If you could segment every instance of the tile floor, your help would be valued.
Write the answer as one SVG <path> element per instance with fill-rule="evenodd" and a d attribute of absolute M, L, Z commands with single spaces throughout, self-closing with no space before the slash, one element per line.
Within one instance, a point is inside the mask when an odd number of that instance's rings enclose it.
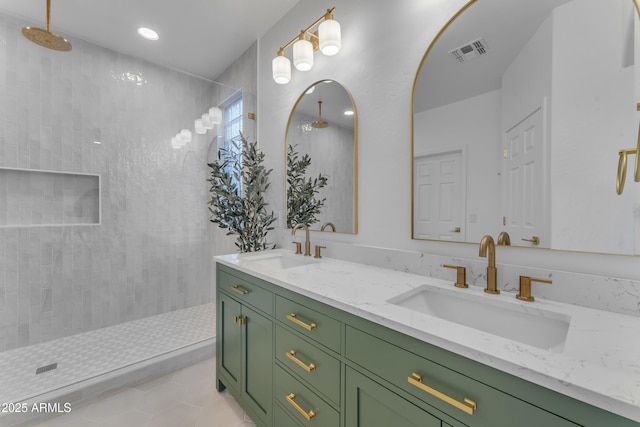
<path fill-rule="evenodd" d="M 32 425 L 39 427 L 195 427 L 256 427 L 253 423 L 229 394 L 217 392 L 215 388 L 215 357 L 161 377 L 121 391 L 79 408 L 72 408 L 70 413 L 54 417 Z"/>
<path fill-rule="evenodd" d="M 0 352 L 0 402 L 19 402 L 28 400 L 44 393 L 91 378 L 198 343 L 209 340 L 215 336 L 215 304 L 211 303 L 174 311 L 33 345 Z M 58 368 L 41 375 L 35 375 L 36 368 L 56 362 Z"/>

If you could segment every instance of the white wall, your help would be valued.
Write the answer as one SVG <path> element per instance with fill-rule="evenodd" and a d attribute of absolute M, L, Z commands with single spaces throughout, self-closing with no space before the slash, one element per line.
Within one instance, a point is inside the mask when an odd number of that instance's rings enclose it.
<path fill-rule="evenodd" d="M 466 216 L 464 229 L 466 241 L 479 241 L 486 234 L 497 236 L 502 229 L 499 219 L 501 210 L 500 162 L 501 156 L 502 136 L 500 129 L 501 91 L 497 90 L 417 114 L 415 119 L 414 150 L 415 156 L 432 153 L 447 151 L 453 148 L 465 148 L 467 157 L 466 162 L 467 171 L 466 192 Z M 459 125 L 462 120 L 465 125 Z M 469 218 L 475 216 L 475 221 Z"/>
<path fill-rule="evenodd" d="M 354 150 L 354 131 L 333 123 L 324 129 L 309 128 L 310 123 L 318 119 L 317 116 L 310 116 L 296 113 L 291 122 L 289 132 L 289 140 L 294 141 L 295 149 L 301 157 L 308 154 L 312 161 L 304 175 L 308 178 L 315 178 L 322 174 L 327 177 L 327 186 L 319 190 L 316 198 L 320 200 L 326 198 L 325 204 L 316 217 L 318 221 L 310 226 L 318 231 L 327 221 L 333 223 L 337 232 L 348 233 L 354 229 L 354 184 L 353 180 Z"/>
<path fill-rule="evenodd" d="M 633 178 L 628 174 L 625 192 L 619 197 L 615 191 L 615 180 L 618 162 L 618 150 L 636 147 L 637 129 L 635 114 L 635 95 L 629 88 L 634 86 L 634 66 L 624 67 L 624 28 L 622 18 L 628 10 L 620 1 L 604 2 L 596 0 L 581 0 L 569 3 L 556 9 L 553 18 L 552 99 L 551 148 L 552 223 L 553 246 L 562 248 L 624 253 L 634 253 L 634 233 L 630 232 L 633 221 Z M 589 24 L 598 21 L 602 28 L 595 33 Z M 567 73 L 568 69 L 582 69 L 583 74 Z M 636 156 L 630 156 L 631 173 Z M 567 31 L 567 22 L 571 22 L 571 31 Z"/>
<path fill-rule="evenodd" d="M 465 4 L 465 0 L 403 0 L 391 3 L 381 0 L 351 0 L 315 1 L 303 0 L 260 40 L 258 63 L 259 111 L 258 138 L 270 164 L 274 169 L 274 182 L 284 182 L 283 143 L 289 112 L 301 92 L 313 83 L 322 79 L 333 79 L 344 85 L 353 95 L 359 113 L 359 234 L 354 236 L 342 235 L 322 236 L 328 244 L 327 255 L 331 257 L 331 241 L 409 250 L 460 258 L 478 260 L 478 245 L 435 242 L 413 241 L 410 236 L 411 218 L 411 95 L 416 71 L 429 43 L 450 17 Z M 335 17 L 342 24 L 343 50 L 333 58 L 316 54 L 314 69 L 305 73 L 294 70 L 292 82 L 284 86 L 275 84 L 271 77 L 271 61 L 280 46 L 297 34 L 300 28 L 314 22 L 327 8 L 336 5 Z M 499 248 L 497 256 L 498 263 L 633 278 L 640 278 L 640 258 L 519 248 Z M 284 185 L 272 185 L 272 203 L 280 209 L 284 206 Z M 290 237 L 287 232 L 279 230 L 279 238 L 288 244 Z M 313 233 L 312 240 L 320 235 Z"/>

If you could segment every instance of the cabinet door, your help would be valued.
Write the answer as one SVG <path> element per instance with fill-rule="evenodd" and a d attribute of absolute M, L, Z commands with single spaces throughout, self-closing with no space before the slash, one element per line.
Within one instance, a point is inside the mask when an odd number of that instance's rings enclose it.
<path fill-rule="evenodd" d="M 441 420 L 430 414 L 356 371 L 347 367 L 346 380 L 346 425 L 350 427 L 442 427 Z"/>
<path fill-rule="evenodd" d="M 242 391 L 243 397 L 256 414 L 262 417 L 265 422 L 271 424 L 270 420 L 273 402 L 273 345 L 273 322 L 268 318 L 251 309 L 246 306 L 242 306 L 243 340 L 243 361 L 244 371 Z"/>
<path fill-rule="evenodd" d="M 218 351 L 217 362 L 224 385 L 239 392 L 240 390 L 240 381 L 242 370 L 242 329 L 239 321 L 242 311 L 240 303 L 220 292 L 218 295 L 217 321 L 218 331 L 217 341 Z"/>

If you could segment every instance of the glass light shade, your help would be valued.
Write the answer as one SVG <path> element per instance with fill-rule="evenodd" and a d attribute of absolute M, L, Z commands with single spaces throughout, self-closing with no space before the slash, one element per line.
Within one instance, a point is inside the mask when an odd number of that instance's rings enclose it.
<path fill-rule="evenodd" d="M 274 81 L 279 84 L 287 84 L 291 79 L 291 64 L 289 59 L 285 56 L 278 55 L 273 59 L 272 64 L 272 73 Z"/>
<path fill-rule="evenodd" d="M 203 123 L 203 127 L 208 130 L 213 128 L 213 124 L 210 117 L 208 113 L 204 113 L 201 117 L 202 123 Z"/>
<path fill-rule="evenodd" d="M 326 20 L 321 23 L 318 28 L 319 42 L 319 47 L 323 54 L 329 56 L 337 54 L 341 48 L 341 29 L 340 24 L 331 18 L 330 20 Z"/>
<path fill-rule="evenodd" d="M 181 142 L 177 136 L 174 136 L 171 140 L 171 144 L 174 149 L 178 149 L 182 146 Z"/>
<path fill-rule="evenodd" d="M 208 113 L 212 124 L 217 125 L 221 123 L 222 119 L 222 110 L 217 107 L 213 107 L 209 109 L 209 113 Z"/>
<path fill-rule="evenodd" d="M 198 134 L 206 134 L 207 130 L 204 128 L 202 119 L 196 119 L 195 122 L 195 132 Z"/>
<path fill-rule="evenodd" d="M 191 142 L 192 138 L 192 134 L 190 130 L 184 129 L 180 131 L 180 138 L 183 144 L 183 145 L 187 143 Z"/>
<path fill-rule="evenodd" d="M 302 40 L 302 39 L 295 42 L 293 46 L 293 63 L 297 70 L 302 71 L 306 71 L 310 70 L 313 66 L 314 57 L 313 56 L 313 47 L 312 43 L 307 40 Z"/>

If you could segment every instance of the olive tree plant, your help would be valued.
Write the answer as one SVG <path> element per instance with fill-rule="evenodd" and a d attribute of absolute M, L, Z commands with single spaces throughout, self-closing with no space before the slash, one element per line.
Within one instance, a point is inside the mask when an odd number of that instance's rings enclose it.
<path fill-rule="evenodd" d="M 306 177 L 306 171 L 311 163 L 311 159 L 309 155 L 305 153 L 301 158 L 296 149 L 297 146 L 288 145 L 287 152 L 287 221 L 287 225 L 290 229 L 299 223 L 309 226 L 319 221 L 316 217 L 324 206 L 326 198 L 319 199 L 317 197 L 319 190 L 327 185 L 328 177 L 320 173 L 316 178 Z"/>
<path fill-rule="evenodd" d="M 227 235 L 237 235 L 235 244 L 240 252 L 252 252 L 266 249 L 270 246 L 267 242 L 267 235 L 269 231 L 274 229 L 273 224 L 276 220 L 274 212 L 268 212 L 264 195 L 270 185 L 269 178 L 272 169 L 267 170 L 263 164 L 265 154 L 259 150 L 257 141 L 249 143 L 242 134 L 238 140 L 234 141 L 231 147 L 219 150 L 217 162 L 207 164 L 211 169 L 210 178 L 206 181 L 211 182 L 209 208 L 211 215 L 210 221 L 227 230 Z"/>

